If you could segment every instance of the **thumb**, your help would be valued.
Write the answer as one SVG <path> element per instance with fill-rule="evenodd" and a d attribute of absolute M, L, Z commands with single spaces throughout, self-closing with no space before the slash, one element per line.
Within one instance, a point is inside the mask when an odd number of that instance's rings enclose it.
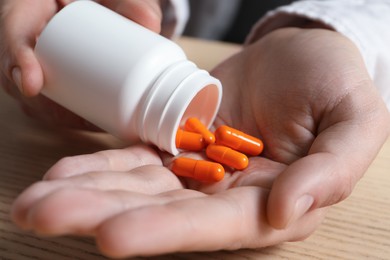
<path fill-rule="evenodd" d="M 268 199 L 267 210 L 268 222 L 277 229 L 284 229 L 302 217 L 308 211 L 332 205 L 341 201 L 349 196 L 357 182 L 361 178 L 387 138 L 389 131 L 389 114 L 379 98 L 374 99 L 367 95 L 356 94 L 357 98 L 351 98 L 360 108 L 342 104 L 335 108 L 329 117 L 325 116 L 324 120 L 329 124 L 317 137 L 312 145 L 308 155 L 294 162 L 282 172 L 274 182 Z M 346 116 L 345 111 L 356 111 Z"/>
<path fill-rule="evenodd" d="M 288 227 L 303 216 L 308 211 L 316 208 L 323 207 L 338 202 L 347 196 L 351 191 L 353 186 L 358 180 L 348 180 L 353 176 L 349 176 L 341 170 L 342 166 L 337 157 L 330 153 L 316 153 L 307 156 L 290 165 L 274 182 L 269 198 L 267 208 L 267 214 L 270 224 L 277 229 L 284 229 Z"/>

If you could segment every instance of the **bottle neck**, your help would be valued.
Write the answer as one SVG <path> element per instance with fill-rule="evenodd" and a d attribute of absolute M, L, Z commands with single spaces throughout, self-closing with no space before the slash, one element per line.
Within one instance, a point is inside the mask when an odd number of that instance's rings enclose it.
<path fill-rule="evenodd" d="M 220 81 L 210 75 L 207 71 L 197 68 L 195 64 L 187 60 L 184 60 L 171 65 L 157 78 L 146 97 L 140 112 L 140 116 L 138 122 L 138 130 L 142 141 L 154 144 L 160 149 L 175 155 L 179 152 L 175 144 L 176 133 L 179 127 L 190 117 L 195 117 L 202 121 L 206 126 L 210 126 L 214 120 L 220 105 L 222 94 L 222 87 Z"/>

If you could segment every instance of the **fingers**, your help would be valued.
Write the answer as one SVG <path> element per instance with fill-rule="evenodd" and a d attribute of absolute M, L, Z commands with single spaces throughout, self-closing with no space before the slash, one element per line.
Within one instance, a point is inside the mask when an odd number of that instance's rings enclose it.
<path fill-rule="evenodd" d="M 3 73 L 13 80 L 23 94 L 27 96 L 32 96 L 38 94 L 43 84 L 43 74 L 39 63 L 36 58 L 33 50 L 37 37 L 49 19 L 54 15 L 57 10 L 57 6 L 55 1 L 41 1 L 23 0 L 21 1 L 7 1 L 2 4 L 2 22 L 1 26 L 2 50 L 2 67 Z"/>
<path fill-rule="evenodd" d="M 161 205 L 153 205 L 126 211 L 111 218 L 101 224 L 96 233 L 98 244 L 103 253 L 111 257 L 125 257 L 141 255 L 153 255 L 173 252 L 196 251 L 208 251 L 212 250 L 263 247 L 283 241 L 294 240 L 304 237 L 311 233 L 322 219 L 322 213 L 318 212 L 307 215 L 300 227 L 283 230 L 275 230 L 267 224 L 265 213 L 265 205 L 268 191 L 255 187 L 242 187 L 209 196 L 176 201 Z"/>
<path fill-rule="evenodd" d="M 154 205 L 159 205 L 170 202 L 194 197 L 205 196 L 201 193 L 190 190 L 176 190 L 154 196 L 147 195 L 139 193 L 120 190 L 107 191 L 95 190 L 91 189 L 70 188 L 66 189 L 60 189 L 43 198 L 30 208 L 26 217 L 27 226 L 32 229 L 37 233 L 47 235 L 64 235 L 68 234 L 85 235 L 93 235 L 100 223 L 128 209 L 135 209 L 139 207 Z"/>
<path fill-rule="evenodd" d="M 11 215 L 15 223 L 24 228 L 29 229 L 33 227 L 31 222 L 28 216 L 32 210 L 46 198 L 56 198 L 56 192 L 64 190 L 84 189 L 102 191 L 127 191 L 136 192 L 142 194 L 157 194 L 172 190 L 183 189 L 181 182 L 165 167 L 149 165 L 149 166 L 138 167 L 128 172 L 93 172 L 68 178 L 49 181 L 38 182 L 30 187 L 19 196 L 13 204 Z M 41 215 L 51 211 L 44 211 Z M 63 206 L 68 209 L 68 204 Z M 69 200 L 71 204 L 75 200 Z M 58 214 L 55 210 L 52 214 Z M 57 200 L 50 199 L 49 202 Z"/>
<path fill-rule="evenodd" d="M 379 99 L 370 98 L 370 95 L 359 93 L 365 87 L 360 85 L 353 98 L 348 96 L 328 115 L 324 115 L 325 120 L 321 126 L 320 133 L 313 143 L 308 156 L 302 158 L 293 163 L 275 180 L 268 202 L 268 217 L 270 224 L 276 228 L 282 229 L 287 227 L 293 223 L 309 210 L 328 206 L 339 202 L 349 196 L 357 182 L 363 175 L 388 136 L 389 126 L 389 115 Z M 364 113 L 361 108 L 354 106 L 364 107 Z"/>
<path fill-rule="evenodd" d="M 136 145 L 123 149 L 101 151 L 93 154 L 76 156 L 63 158 L 48 170 L 44 177 L 45 180 L 64 178 L 89 172 L 100 171 L 100 172 L 107 171 L 129 171 L 135 168 L 146 165 L 162 165 L 161 159 L 155 150 L 148 146 L 144 145 Z"/>
<path fill-rule="evenodd" d="M 26 219 L 30 228 L 37 233 L 45 235 L 60 235 L 71 234 L 95 236 L 102 251 L 109 256 L 120 257 L 143 255 L 151 255 L 182 251 L 208 251 L 222 249 L 229 249 L 263 247 L 284 241 L 297 240 L 307 237 L 323 219 L 323 211 L 309 213 L 295 226 L 285 230 L 276 230 L 269 226 L 266 220 L 264 209 L 268 192 L 260 188 L 252 187 L 242 187 L 211 196 L 192 190 L 177 189 L 152 196 L 134 192 L 114 190 L 106 191 L 78 188 L 60 189 L 41 199 L 29 210 Z"/>
<path fill-rule="evenodd" d="M 149 1 L 141 0 L 125 0 L 127 1 L 119 0 L 101 0 L 100 3 L 106 6 L 116 12 L 128 18 L 157 33 L 161 32 L 161 26 L 162 14 L 159 0 L 147 0 Z"/>
<path fill-rule="evenodd" d="M 287 230 L 277 230 L 268 225 L 265 210 L 269 188 L 250 186 L 233 188 L 211 195 L 196 191 L 184 189 L 179 180 L 164 166 L 148 165 L 133 168 L 130 172 L 93 172 L 66 178 L 40 182 L 27 189 L 14 203 L 12 210 L 12 220 L 25 229 L 31 229 L 40 234 L 49 235 L 75 234 L 96 236 L 99 245 L 104 253 L 110 256 L 119 257 L 139 255 L 150 255 L 181 251 L 203 251 L 223 249 L 235 249 L 243 247 L 263 247 L 284 241 L 301 239 L 309 235 L 322 220 L 323 211 L 315 211 L 308 213 Z M 262 169 L 267 176 L 261 181 L 260 172 L 253 182 L 268 185 L 270 181 L 283 166 L 271 162 L 267 165 L 264 159 L 255 162 L 265 164 Z M 116 167 L 127 169 L 129 165 L 121 165 L 114 162 L 111 167 L 108 162 L 107 168 Z M 242 185 L 250 185 L 247 179 Z"/>

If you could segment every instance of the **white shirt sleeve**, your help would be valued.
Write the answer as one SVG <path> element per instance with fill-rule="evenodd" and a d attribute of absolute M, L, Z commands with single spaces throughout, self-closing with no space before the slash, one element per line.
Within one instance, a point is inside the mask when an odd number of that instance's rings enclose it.
<path fill-rule="evenodd" d="M 161 34 L 169 38 L 174 38 L 181 35 L 184 30 L 189 17 L 189 5 L 187 0 L 167 0 L 162 2 L 162 10 L 163 14 L 162 27 Z"/>
<path fill-rule="evenodd" d="M 284 6 L 270 12 L 255 25 L 252 30 L 247 39 L 248 43 L 255 41 L 269 32 L 278 28 L 294 25 L 298 25 L 308 19 L 321 22 L 331 27 L 344 35 L 354 42 L 360 51 L 362 55 L 369 73 L 387 105 L 390 111 L 390 4 L 390 0 L 302 0 L 287 6 Z"/>

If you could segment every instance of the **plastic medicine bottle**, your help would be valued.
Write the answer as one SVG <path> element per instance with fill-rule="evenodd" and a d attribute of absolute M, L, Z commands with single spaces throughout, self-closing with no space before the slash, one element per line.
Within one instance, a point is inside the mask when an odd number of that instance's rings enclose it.
<path fill-rule="evenodd" d="M 75 1 L 65 7 L 55 15 L 44 29 L 37 42 L 35 51 L 45 76 L 45 85 L 41 93 L 110 133 L 129 143 L 142 142 L 154 144 L 162 150 L 175 155 L 179 152 L 175 145 L 176 130 L 190 117 L 198 117 L 205 125 L 210 126 L 216 115 L 221 101 L 222 89 L 220 82 L 207 72 L 196 67 L 194 63 L 188 61 L 181 48 L 169 40 L 92 1 Z"/>

